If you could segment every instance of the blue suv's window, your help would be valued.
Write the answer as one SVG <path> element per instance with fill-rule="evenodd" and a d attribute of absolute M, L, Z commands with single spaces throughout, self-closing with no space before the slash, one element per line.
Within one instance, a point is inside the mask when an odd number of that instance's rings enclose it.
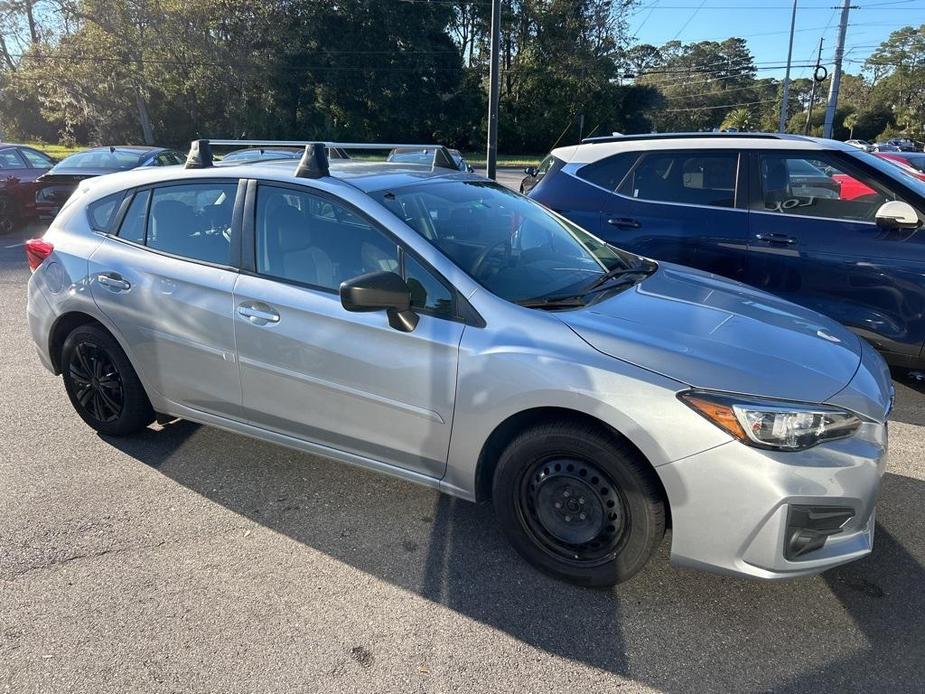
<path fill-rule="evenodd" d="M 580 168 L 577 172 L 577 176 L 583 179 L 610 191 L 614 191 L 618 188 L 628 172 L 638 158 L 638 153 L 627 152 L 611 156 Z"/>
<path fill-rule="evenodd" d="M 705 152 L 690 151 L 647 154 L 625 180 L 619 189 L 622 194 L 639 199 L 673 203 L 691 204 L 715 207 L 734 207 L 736 198 L 736 183 L 738 171 L 738 153 L 733 151 L 727 152 Z"/>

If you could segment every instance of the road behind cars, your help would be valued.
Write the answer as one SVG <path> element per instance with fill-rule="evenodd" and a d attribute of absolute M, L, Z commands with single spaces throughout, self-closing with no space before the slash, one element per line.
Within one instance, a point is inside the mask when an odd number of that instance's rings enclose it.
<path fill-rule="evenodd" d="M 85 426 L 70 407 L 59 382 L 39 366 L 26 331 L 23 237 L 0 237 L 0 299 L 5 307 L 0 332 L 0 423 L 0 682 L 11 692 L 245 691 L 690 691 L 749 690 L 810 691 L 919 690 L 925 673 L 925 461 L 925 395 L 900 383 L 891 431 L 891 458 L 881 495 L 875 550 L 870 557 L 811 579 L 768 585 L 669 568 L 668 534 L 655 560 L 632 581 L 607 592 L 578 588 L 544 577 L 520 560 L 503 540 L 488 506 L 471 505 L 419 487 L 183 421 L 130 439 L 102 439 Z"/>

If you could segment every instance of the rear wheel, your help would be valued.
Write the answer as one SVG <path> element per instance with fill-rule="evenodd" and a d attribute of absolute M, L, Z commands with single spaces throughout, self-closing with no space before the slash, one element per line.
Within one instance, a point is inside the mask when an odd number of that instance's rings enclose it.
<path fill-rule="evenodd" d="M 651 468 L 629 444 L 594 427 L 570 424 L 549 424 L 530 429 L 513 440 L 501 456 L 494 476 L 493 503 L 505 534 L 518 552 L 537 568 L 562 579 L 589 586 L 609 586 L 629 579 L 644 566 L 662 538 L 665 526 L 664 503 Z"/>
<path fill-rule="evenodd" d="M 17 228 L 19 221 L 19 211 L 14 201 L 8 195 L 0 195 L 0 234 L 13 232 Z"/>
<path fill-rule="evenodd" d="M 94 325 L 85 325 L 77 328 L 68 336 L 63 345 L 61 362 L 65 388 L 76 411 L 87 424 L 101 433 L 116 436 L 127 435 L 142 430 L 154 420 L 155 415 L 142 385 L 128 359 L 117 342 L 108 332 Z"/>

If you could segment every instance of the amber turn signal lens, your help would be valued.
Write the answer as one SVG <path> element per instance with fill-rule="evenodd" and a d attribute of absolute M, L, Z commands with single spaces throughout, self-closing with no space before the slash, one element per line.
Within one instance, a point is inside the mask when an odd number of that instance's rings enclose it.
<path fill-rule="evenodd" d="M 691 394 L 681 396 L 686 403 L 717 426 L 736 438 L 743 441 L 748 438 L 731 406 L 721 404 L 704 399 Z"/>

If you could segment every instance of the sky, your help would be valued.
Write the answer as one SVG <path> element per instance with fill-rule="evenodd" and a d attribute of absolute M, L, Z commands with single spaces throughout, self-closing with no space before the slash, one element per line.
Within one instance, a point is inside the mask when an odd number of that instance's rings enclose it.
<path fill-rule="evenodd" d="M 629 22 L 630 33 L 639 42 L 659 46 L 671 40 L 687 43 L 705 40 L 722 40 L 731 36 L 744 38 L 759 70 L 758 77 L 784 77 L 793 0 L 639 0 Z M 853 0 L 846 37 L 844 71 L 858 73 L 865 59 L 894 30 L 907 25 L 918 26 L 925 24 L 925 0 Z M 793 65 L 808 66 L 815 63 L 820 37 L 824 37 L 822 62 L 830 68 L 834 57 L 842 0 L 797 0 L 797 8 L 792 61 Z M 791 72 L 791 78 L 812 76 L 812 67 L 795 67 Z"/>

